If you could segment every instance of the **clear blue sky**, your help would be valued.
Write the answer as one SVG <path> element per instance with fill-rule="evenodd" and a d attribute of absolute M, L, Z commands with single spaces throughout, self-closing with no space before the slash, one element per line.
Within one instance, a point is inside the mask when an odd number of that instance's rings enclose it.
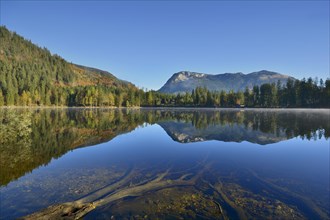
<path fill-rule="evenodd" d="M 291 75 L 299 79 L 310 77 L 329 78 L 329 1 L 178 1 L 155 1 L 123 1 L 1 1 L 1 24 L 39 45 L 47 48 L 53 53 L 57 53 L 70 62 L 98 68 L 109 71 L 118 77 L 132 82 L 138 86 L 151 89 L 159 89 L 173 73 L 184 70 L 208 73 L 240 72 L 247 73 L 264 69 Z"/>

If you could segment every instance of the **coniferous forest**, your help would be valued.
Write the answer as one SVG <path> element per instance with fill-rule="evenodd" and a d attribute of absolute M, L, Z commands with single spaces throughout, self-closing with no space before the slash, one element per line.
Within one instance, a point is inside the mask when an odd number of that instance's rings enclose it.
<path fill-rule="evenodd" d="M 39 47 L 15 33 L 10 31 L 5 27 L 0 27 L 0 106 L 82 106 L 91 107 L 95 106 L 112 107 L 158 106 L 179 107 L 260 107 L 264 108 L 273 107 L 282 107 L 297 108 L 302 107 L 315 108 L 330 107 L 330 79 L 316 79 L 288 80 L 284 85 L 280 82 L 247 88 L 243 91 L 210 91 L 205 88 L 199 87 L 190 92 L 175 94 L 166 94 L 155 91 L 145 91 L 136 87 L 130 83 L 119 79 L 107 72 L 92 68 L 69 63 L 59 56 L 51 54 L 49 50 Z"/>

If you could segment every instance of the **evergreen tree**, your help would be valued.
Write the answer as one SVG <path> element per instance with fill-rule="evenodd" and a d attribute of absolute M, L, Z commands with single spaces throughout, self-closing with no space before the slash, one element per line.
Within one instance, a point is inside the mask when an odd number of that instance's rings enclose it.
<path fill-rule="evenodd" d="M 5 102 L 3 94 L 1 88 L 0 91 L 0 106 L 4 106 L 5 104 Z"/>

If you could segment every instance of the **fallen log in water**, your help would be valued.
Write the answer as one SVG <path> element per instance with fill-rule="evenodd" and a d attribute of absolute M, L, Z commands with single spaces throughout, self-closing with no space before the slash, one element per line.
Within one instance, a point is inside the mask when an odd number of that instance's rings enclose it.
<path fill-rule="evenodd" d="M 131 186 L 122 187 L 133 177 L 133 171 L 131 171 L 123 177 L 117 182 L 113 184 L 103 188 L 87 196 L 75 201 L 50 206 L 45 209 L 21 218 L 27 220 L 48 220 L 67 219 L 65 220 L 74 219 L 79 219 L 81 218 L 97 207 L 102 206 L 126 197 L 138 196 L 151 191 L 167 188 L 181 186 L 191 186 L 195 184 L 197 179 L 199 178 L 203 171 L 202 169 L 201 171 L 186 181 L 186 179 L 192 174 L 184 174 L 180 177 L 174 180 L 170 179 L 164 179 L 169 173 L 169 169 L 167 171 L 158 175 L 152 180 L 148 182 L 143 181 L 143 183 L 139 183 Z"/>
<path fill-rule="evenodd" d="M 91 211 L 96 208 L 92 203 L 87 203 L 83 204 L 75 202 L 67 202 L 69 203 L 64 203 L 50 206 L 40 211 L 27 216 L 19 219 L 36 220 L 47 220 L 66 219 L 79 219 Z"/>

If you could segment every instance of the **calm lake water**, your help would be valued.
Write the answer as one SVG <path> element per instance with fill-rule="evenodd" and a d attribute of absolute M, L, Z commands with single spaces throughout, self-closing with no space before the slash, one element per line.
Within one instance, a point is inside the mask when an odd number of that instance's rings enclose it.
<path fill-rule="evenodd" d="M 330 114 L 329 110 L 269 110 L 169 109 L 140 109 L 136 110 L 82 109 L 0 109 L 0 185 L 0 219 L 13 219 L 31 214 L 55 204 L 78 201 L 85 203 L 93 202 L 93 208 L 83 219 L 266 219 L 330 219 L 329 159 Z"/>

